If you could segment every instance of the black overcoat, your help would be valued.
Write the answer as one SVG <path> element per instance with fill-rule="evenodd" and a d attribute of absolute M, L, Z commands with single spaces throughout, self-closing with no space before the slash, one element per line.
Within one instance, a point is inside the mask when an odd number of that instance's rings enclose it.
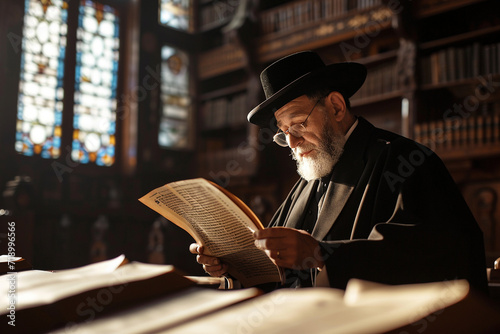
<path fill-rule="evenodd" d="M 331 287 L 344 288 L 350 278 L 357 278 L 388 284 L 402 284 L 449 280 L 466 278 L 476 290 L 487 291 L 485 258 L 482 233 L 454 181 L 437 155 L 427 148 L 402 136 L 377 128 L 361 117 L 358 124 L 344 146 L 344 152 L 332 172 L 326 192 L 324 202 L 312 234 L 321 244 Z M 295 185 L 272 219 L 269 226 L 283 226 L 300 229 L 307 208 L 319 181 L 307 181 L 300 179 Z M 295 276 L 289 272 L 288 283 Z"/>

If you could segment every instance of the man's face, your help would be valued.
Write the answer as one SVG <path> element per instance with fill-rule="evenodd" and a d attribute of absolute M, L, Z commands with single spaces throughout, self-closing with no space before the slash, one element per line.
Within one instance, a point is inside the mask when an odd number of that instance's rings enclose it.
<path fill-rule="evenodd" d="M 342 154 L 345 141 L 344 135 L 340 132 L 337 124 L 331 115 L 332 111 L 320 101 L 315 107 L 316 100 L 311 100 L 306 96 L 301 96 L 282 107 L 275 114 L 279 126 L 282 131 L 286 131 L 291 125 L 303 123 L 307 119 L 307 121 L 304 125 L 306 130 L 302 137 L 296 137 L 290 134 L 287 137 L 289 145 L 292 151 L 292 157 L 297 163 L 297 170 L 300 176 L 308 181 L 328 175 Z M 309 117 L 307 117 L 313 106 L 314 108 Z"/>

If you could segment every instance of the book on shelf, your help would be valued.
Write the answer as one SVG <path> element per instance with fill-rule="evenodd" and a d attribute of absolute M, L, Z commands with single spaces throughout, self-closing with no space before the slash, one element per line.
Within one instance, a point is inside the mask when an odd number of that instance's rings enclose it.
<path fill-rule="evenodd" d="M 190 234 L 197 243 L 205 247 L 205 254 L 219 258 L 229 266 L 228 273 L 240 282 L 245 287 L 250 287 L 265 283 L 284 281 L 283 271 L 273 263 L 263 250 L 258 249 L 254 243 L 253 232 L 264 227 L 257 217 L 244 202 L 225 189 L 214 183 L 202 178 L 172 182 L 153 190 L 139 199 L 144 204 L 183 229 Z"/>
<path fill-rule="evenodd" d="M 200 54 L 198 62 L 198 78 L 202 80 L 210 78 L 223 73 L 243 68 L 245 65 L 245 53 L 242 47 L 233 43 L 226 43 L 221 46 L 204 52 Z"/>
<path fill-rule="evenodd" d="M 398 89 L 398 79 L 397 66 L 396 62 L 390 62 L 368 68 L 368 75 L 365 82 L 353 98 L 353 101 L 358 100 L 362 101 L 362 99 L 391 93 Z"/>
<path fill-rule="evenodd" d="M 204 129 L 207 130 L 233 126 L 245 125 L 247 124 L 246 115 L 248 113 L 247 100 L 247 93 L 240 93 L 230 96 L 207 100 L 202 106 L 202 110 L 204 122 Z"/>
<path fill-rule="evenodd" d="M 443 150 L 471 148 L 486 146 L 492 147 L 500 144 L 500 131 L 499 127 L 500 117 L 500 105 L 496 104 L 485 104 L 483 110 L 467 117 L 450 117 L 440 120 L 433 120 L 416 124 L 414 128 L 415 140 L 435 150 Z"/>
<path fill-rule="evenodd" d="M 269 9 L 261 13 L 261 30 L 263 34 L 270 34 L 279 32 L 290 31 L 298 27 L 304 26 L 311 23 L 316 23 L 322 20 L 328 20 L 345 15 L 351 11 L 359 11 L 382 5 L 382 0 L 305 0 L 301 1 L 295 1 Z"/>
<path fill-rule="evenodd" d="M 249 289 L 238 291 L 224 291 L 229 293 L 224 295 L 216 294 L 217 290 L 198 287 L 196 280 L 185 276 L 170 265 L 151 264 L 128 261 L 124 254 L 112 259 L 76 268 L 52 272 L 33 270 L 0 276 L 0 288 L 2 295 L 0 299 L 0 315 L 5 319 L 0 326 L 0 331 L 11 333 L 40 333 L 59 329 L 63 332 L 80 333 L 79 327 L 103 317 L 133 308 L 136 313 L 150 305 L 160 304 L 170 300 L 172 308 L 160 316 L 162 328 L 170 326 L 261 294 L 258 289 Z M 136 323 L 134 330 L 140 325 L 142 330 L 155 330 L 158 325 L 158 320 L 141 318 L 141 323 Z M 193 303 L 190 308 L 184 303 L 185 308 L 179 309 L 179 305 L 175 300 L 189 300 Z M 129 323 L 125 317 L 119 321 L 127 327 Z M 112 330 L 104 332 L 117 332 Z"/>
<path fill-rule="evenodd" d="M 453 47 L 453 46 L 436 51 L 421 58 L 421 73 L 423 84 L 437 84 L 451 82 L 459 80 L 474 78 L 485 75 L 500 73 L 500 43 L 482 44 L 476 42 L 471 44 L 459 47 Z"/>

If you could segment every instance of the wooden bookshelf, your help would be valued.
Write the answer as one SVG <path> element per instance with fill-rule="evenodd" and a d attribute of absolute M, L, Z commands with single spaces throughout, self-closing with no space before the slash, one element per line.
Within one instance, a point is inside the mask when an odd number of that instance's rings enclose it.
<path fill-rule="evenodd" d="M 446 47 L 448 45 L 460 42 L 467 41 L 473 41 L 479 37 L 484 37 L 482 36 L 496 34 L 500 31 L 500 26 L 491 26 L 493 27 L 488 27 L 481 29 L 476 30 L 465 33 L 455 35 L 440 39 L 422 43 L 419 44 L 419 47 L 421 50 L 434 49 L 442 47 Z"/>
<path fill-rule="evenodd" d="M 392 92 L 383 93 L 367 97 L 359 98 L 355 95 L 351 101 L 351 107 L 355 108 L 356 107 L 367 106 L 373 104 L 382 102 L 395 99 L 401 99 L 405 91 L 401 90 L 390 91 Z"/>
<path fill-rule="evenodd" d="M 495 145 L 487 145 L 479 147 L 475 146 L 475 147 L 464 148 L 452 150 L 440 149 L 435 150 L 436 154 L 444 161 L 468 160 L 475 159 L 489 159 L 495 157 L 500 157 L 500 144 Z"/>
<path fill-rule="evenodd" d="M 463 7 L 485 1 L 486 0 L 420 0 L 418 4 L 418 9 L 415 15 L 420 19 L 443 13 Z"/>
<path fill-rule="evenodd" d="M 203 53 L 199 56 L 198 67 L 198 76 L 199 80 L 203 80 L 232 71 L 242 68 L 245 64 L 245 57 L 244 52 L 239 46 L 232 44 L 226 44 Z"/>
<path fill-rule="evenodd" d="M 500 42 L 481 44 L 476 42 L 463 46 L 451 46 L 441 49 L 423 57 L 421 61 L 422 74 L 421 72 L 423 86 L 428 85 L 436 85 L 445 83 L 465 80 L 488 74 L 496 74 L 500 73 Z"/>
<path fill-rule="evenodd" d="M 258 47 L 259 62 L 267 62 L 280 57 L 300 50 L 311 49 L 315 49 L 345 41 L 364 34 L 373 34 L 375 29 L 379 32 L 392 27 L 393 12 L 388 8 L 384 6 L 376 6 L 376 7 L 359 11 L 352 10 L 340 16 L 330 16 L 320 17 L 313 21 L 309 21 L 281 29 L 275 32 L 265 33 L 259 38 Z M 261 21 L 266 22 L 266 14 L 263 14 Z"/>
<path fill-rule="evenodd" d="M 203 130 L 207 130 L 228 127 L 245 127 L 247 123 L 246 117 L 248 112 L 247 96 L 246 92 L 239 92 L 239 93 L 207 100 L 202 105 L 201 110 L 203 122 Z"/>
<path fill-rule="evenodd" d="M 245 83 L 241 83 L 239 84 L 233 85 L 221 88 L 221 89 L 214 90 L 200 95 L 200 100 L 203 101 L 222 97 L 240 92 L 246 90 L 249 86 Z"/>

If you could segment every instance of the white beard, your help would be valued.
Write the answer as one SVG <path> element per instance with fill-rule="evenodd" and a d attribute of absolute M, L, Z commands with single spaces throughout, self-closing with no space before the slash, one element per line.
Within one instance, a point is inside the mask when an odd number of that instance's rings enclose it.
<path fill-rule="evenodd" d="M 335 133 L 331 129 L 324 127 L 323 130 L 323 141 L 319 147 L 309 143 L 304 144 L 292 150 L 292 158 L 297 161 L 297 173 L 303 178 L 308 181 L 326 176 L 330 173 L 338 161 L 343 152 L 343 148 L 346 140 L 343 135 Z M 316 150 L 311 156 L 301 157 L 300 154 L 311 150 L 312 149 Z"/>

